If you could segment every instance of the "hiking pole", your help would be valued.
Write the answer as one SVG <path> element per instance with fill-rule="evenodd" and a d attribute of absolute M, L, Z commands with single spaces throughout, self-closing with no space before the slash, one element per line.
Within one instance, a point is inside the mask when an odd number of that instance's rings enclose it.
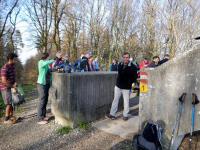
<path fill-rule="evenodd" d="M 189 146 L 190 150 L 191 150 L 192 140 L 192 135 L 194 130 L 195 120 L 195 105 L 199 103 L 199 101 L 197 95 L 194 93 L 192 93 L 192 109 L 191 124 L 190 137 L 189 142 L 190 142 Z"/>
<path fill-rule="evenodd" d="M 178 111 L 176 117 L 176 119 L 174 127 L 172 131 L 172 133 L 169 146 L 168 149 L 170 150 L 172 145 L 173 145 L 175 137 L 175 133 L 175 132 L 177 128 L 177 133 L 176 134 L 178 134 L 179 127 L 180 123 L 181 113 L 182 115 L 183 104 L 185 100 L 186 94 L 187 93 L 183 93 L 179 98 L 178 101 L 179 99 L 179 104 Z M 177 127 L 178 125 L 178 129 Z"/>

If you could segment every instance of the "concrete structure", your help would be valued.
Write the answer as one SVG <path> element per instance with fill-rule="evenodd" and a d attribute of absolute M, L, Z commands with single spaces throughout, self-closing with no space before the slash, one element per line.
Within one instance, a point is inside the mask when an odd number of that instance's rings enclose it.
<path fill-rule="evenodd" d="M 112 102 L 114 94 L 114 87 L 116 82 L 117 72 L 85 72 L 83 73 L 72 73 L 68 74 L 60 73 L 53 73 L 53 80 L 52 87 L 50 90 L 50 95 L 49 97 L 51 101 L 51 107 L 52 111 L 55 116 L 55 120 L 60 124 L 65 125 L 69 125 L 73 127 L 77 126 L 80 122 L 88 122 L 96 120 L 104 117 L 106 113 L 110 110 L 110 106 Z"/>
<path fill-rule="evenodd" d="M 190 132 L 191 124 L 191 111 L 192 93 L 196 93 L 200 99 L 200 48 L 194 48 L 194 49 L 185 53 L 181 56 L 177 57 L 154 69 L 148 69 L 144 70 L 148 73 L 148 83 L 149 91 L 146 93 L 140 95 L 139 110 L 139 125 L 141 129 L 142 123 L 146 120 L 150 119 L 155 121 L 160 120 L 164 121 L 166 127 L 165 134 L 165 138 L 168 139 L 171 135 L 172 129 L 174 125 L 175 120 L 178 109 L 178 99 L 183 92 L 187 92 L 186 101 L 184 105 L 184 108 L 181 119 L 179 131 L 179 136 Z M 196 108 L 196 117 L 195 130 L 200 130 L 200 117 L 199 113 L 200 109 L 200 103 Z"/>

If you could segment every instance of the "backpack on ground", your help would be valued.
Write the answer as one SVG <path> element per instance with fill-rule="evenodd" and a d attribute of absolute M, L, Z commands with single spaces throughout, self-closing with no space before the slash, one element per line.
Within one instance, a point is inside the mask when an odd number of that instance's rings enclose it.
<path fill-rule="evenodd" d="M 15 89 L 13 88 L 11 89 L 12 93 L 13 104 L 16 105 L 23 104 L 21 103 L 25 102 L 24 96 L 20 90 L 18 89 L 20 88 Z"/>
<path fill-rule="evenodd" d="M 161 140 L 163 129 L 160 124 L 155 123 L 147 122 L 144 127 L 142 134 L 141 134 L 134 136 L 133 141 L 133 147 L 134 147 L 138 150 L 162 150 Z"/>

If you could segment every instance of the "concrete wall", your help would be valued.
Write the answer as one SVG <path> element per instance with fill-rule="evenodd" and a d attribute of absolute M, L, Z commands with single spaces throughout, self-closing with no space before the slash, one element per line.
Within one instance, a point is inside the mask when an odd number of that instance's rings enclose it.
<path fill-rule="evenodd" d="M 52 87 L 50 90 L 50 95 L 51 105 L 52 111 L 55 116 L 55 120 L 59 123 L 63 125 L 69 125 L 73 127 L 82 122 L 88 122 L 96 120 L 104 117 L 106 113 L 110 110 L 110 106 L 112 102 L 114 94 L 114 87 L 116 82 L 117 72 L 85 72 L 83 73 L 72 73 L 68 74 L 60 73 L 53 73 L 53 80 Z"/>
<path fill-rule="evenodd" d="M 190 132 L 191 122 L 191 109 L 192 93 L 195 92 L 200 99 L 200 48 L 195 48 L 195 49 L 184 54 L 154 69 L 148 69 L 144 70 L 148 73 L 148 82 L 149 92 L 144 94 L 140 95 L 139 109 L 140 127 L 141 129 L 143 121 L 150 119 L 155 121 L 158 120 L 162 120 L 166 125 L 166 130 L 165 134 L 167 138 L 169 138 L 173 127 L 178 109 L 178 99 L 183 92 L 187 92 L 186 101 L 184 105 L 184 109 L 182 115 L 180 125 L 179 135 L 184 134 Z M 197 114 L 200 110 L 200 103 L 196 108 L 196 117 L 195 130 L 200 130 L 200 115 Z"/>

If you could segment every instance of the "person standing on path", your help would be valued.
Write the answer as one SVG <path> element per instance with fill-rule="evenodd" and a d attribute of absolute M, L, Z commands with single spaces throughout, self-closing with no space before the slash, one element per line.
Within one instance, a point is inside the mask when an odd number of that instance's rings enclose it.
<path fill-rule="evenodd" d="M 48 122 L 48 118 L 46 118 L 46 108 L 48 100 L 49 90 L 51 82 L 51 73 L 49 67 L 49 65 L 53 63 L 55 61 L 53 60 L 48 60 L 49 54 L 47 53 L 43 53 L 42 56 L 41 60 L 38 63 L 38 69 L 39 73 L 37 83 L 37 87 L 39 95 L 38 115 L 38 117 L 39 121 L 38 124 L 47 124 Z"/>
<path fill-rule="evenodd" d="M 0 82 L 0 88 L 2 96 L 3 99 L 6 106 L 5 117 L 4 123 L 12 123 L 13 112 L 13 108 L 12 103 L 13 105 L 11 90 L 11 88 L 15 88 L 15 90 L 17 85 L 16 82 L 15 65 L 15 60 L 18 56 L 14 53 L 9 53 L 7 57 L 7 62 L 1 69 L 0 77 L 1 75 Z"/>
<path fill-rule="evenodd" d="M 129 59 L 130 59 L 130 54 L 127 52 L 126 51 L 123 55 L 123 62 L 119 63 L 118 68 L 118 73 L 116 85 L 114 89 L 114 100 L 113 100 L 110 112 L 111 113 L 107 115 L 107 117 L 113 120 L 116 119 L 116 113 L 118 109 L 118 105 L 121 95 L 123 95 L 124 103 L 123 119 L 124 121 L 128 120 L 129 106 L 130 90 L 133 82 L 136 82 L 137 78 L 137 70 L 136 66 L 132 63 L 131 63 Z"/>

